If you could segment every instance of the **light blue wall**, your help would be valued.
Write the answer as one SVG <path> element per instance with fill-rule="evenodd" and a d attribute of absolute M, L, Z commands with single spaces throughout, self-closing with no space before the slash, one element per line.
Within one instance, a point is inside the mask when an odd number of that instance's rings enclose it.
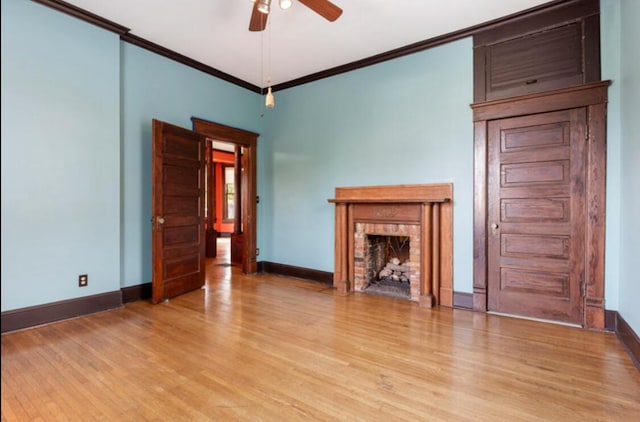
<path fill-rule="evenodd" d="M 2 249 L 2 311 L 115 290 L 119 289 L 119 142 L 119 38 L 113 34 L 30 1 L 20 0 L 1 0 L 1 28 L 2 36 L 1 63 L 2 119 L 1 123 Z M 89 274 L 89 286 L 78 288 L 79 274 Z"/>
<path fill-rule="evenodd" d="M 473 98 L 472 39 L 459 41 L 374 66 L 276 93 L 277 108 L 268 113 L 266 153 L 259 165 L 268 167 L 270 199 L 259 204 L 271 225 L 263 232 L 263 260 L 333 272 L 334 240 L 334 206 L 326 201 L 334 196 L 335 187 L 350 186 L 452 182 L 454 186 L 454 275 L 456 291 L 472 292 L 473 132 L 471 105 Z"/>
<path fill-rule="evenodd" d="M 621 115 L 621 201 L 620 224 L 624 228 L 620 241 L 620 286 L 619 312 L 636 333 L 640 333 L 640 278 L 638 267 L 640 256 L 640 92 L 640 28 L 640 2 L 636 0 L 622 0 L 621 5 Z"/>
<path fill-rule="evenodd" d="M 607 142 L 607 182 L 605 296 L 607 310 L 617 310 L 636 332 L 640 333 L 640 277 L 638 277 L 637 262 L 640 255 L 640 222 L 637 217 L 640 213 L 640 174 L 637 169 L 640 164 L 640 123 L 638 119 L 640 112 L 640 56 L 638 46 L 640 34 L 637 23 L 640 18 L 640 3 L 636 0 L 601 0 L 601 51 L 602 79 L 613 81 L 608 91 Z"/>
<path fill-rule="evenodd" d="M 151 282 L 151 130 L 151 123 L 154 118 L 187 128 L 192 128 L 191 116 L 201 118 L 259 133 L 263 122 L 259 117 L 262 98 L 257 94 L 127 43 L 122 43 L 122 50 L 122 227 L 122 286 L 128 286 Z"/>
<path fill-rule="evenodd" d="M 608 91 L 607 118 L 607 166 L 606 189 L 606 227 L 605 248 L 607 252 L 605 263 L 605 305 L 607 309 L 618 310 L 620 267 L 620 220 L 621 170 L 619 165 L 621 157 L 621 145 L 620 108 L 621 104 L 620 57 L 620 0 L 601 0 L 600 4 L 601 10 L 600 16 L 601 24 L 601 79 L 611 81 Z"/>
<path fill-rule="evenodd" d="M 473 135 L 471 122 L 472 82 L 472 47 L 470 38 L 363 69 L 276 93 L 277 108 L 265 111 L 258 95 L 118 40 L 118 36 L 27 0 L 2 0 L 2 311 L 116 290 L 150 281 L 151 119 L 156 118 L 189 128 L 192 115 L 260 133 L 258 152 L 258 244 L 262 253 L 257 259 L 327 271 L 333 271 L 333 207 L 328 201 L 337 186 L 454 182 L 454 289 L 459 292 L 472 292 Z M 617 310 L 640 333 L 639 284 L 634 265 L 639 255 L 638 153 L 639 65 L 637 53 L 639 2 L 632 0 L 601 0 L 603 78 L 614 80 L 609 92 L 606 269 L 605 291 L 608 309 Z M 77 288 L 77 275 L 89 273 L 89 287 Z"/>

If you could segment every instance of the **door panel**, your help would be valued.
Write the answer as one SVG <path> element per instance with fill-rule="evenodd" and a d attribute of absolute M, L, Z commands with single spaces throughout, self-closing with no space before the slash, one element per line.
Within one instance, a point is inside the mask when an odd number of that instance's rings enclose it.
<path fill-rule="evenodd" d="M 205 164 L 205 138 L 197 133 L 159 121 L 153 120 L 153 187 L 152 210 L 153 214 L 152 249 L 153 273 L 152 286 L 154 303 L 203 287 L 205 278 L 204 262 L 205 242 L 204 208 L 205 194 L 204 186 Z"/>
<path fill-rule="evenodd" d="M 488 310 L 504 313 L 575 323 L 583 323 L 583 301 L 581 290 L 585 269 L 585 180 L 586 110 L 581 108 L 489 121 L 488 126 L 488 281 Z"/>

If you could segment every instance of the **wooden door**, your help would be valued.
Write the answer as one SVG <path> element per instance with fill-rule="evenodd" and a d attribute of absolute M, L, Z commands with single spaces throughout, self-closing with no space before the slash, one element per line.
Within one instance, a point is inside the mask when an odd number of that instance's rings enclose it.
<path fill-rule="evenodd" d="M 205 137 L 189 130 L 153 119 L 152 137 L 153 141 L 152 176 L 153 190 L 152 203 L 153 223 L 152 236 L 152 299 L 154 303 L 203 287 L 205 279 L 205 178 Z"/>
<path fill-rule="evenodd" d="M 586 206 L 585 192 L 586 178 L 586 108 L 573 109 L 488 121 L 488 172 L 487 176 L 488 190 L 487 236 L 488 260 L 488 310 L 497 312 L 579 324 L 583 322 L 584 301 L 582 291 L 585 274 Z"/>
<path fill-rule="evenodd" d="M 215 229 L 216 211 L 216 184 L 214 155 L 212 141 L 207 140 L 205 145 L 206 165 L 206 201 L 207 205 L 206 220 L 206 230 L 205 253 L 207 258 L 217 257 L 217 230 Z"/>

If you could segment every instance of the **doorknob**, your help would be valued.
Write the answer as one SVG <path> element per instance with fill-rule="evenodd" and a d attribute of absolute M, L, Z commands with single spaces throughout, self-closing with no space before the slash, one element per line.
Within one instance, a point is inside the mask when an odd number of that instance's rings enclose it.
<path fill-rule="evenodd" d="M 491 226 L 492 230 L 494 230 L 494 231 L 498 229 L 499 227 L 500 226 L 496 223 L 493 223 Z"/>
<path fill-rule="evenodd" d="M 163 225 L 165 221 L 165 219 L 163 217 L 159 216 L 157 216 L 156 219 L 156 230 L 160 230 L 162 224 Z"/>

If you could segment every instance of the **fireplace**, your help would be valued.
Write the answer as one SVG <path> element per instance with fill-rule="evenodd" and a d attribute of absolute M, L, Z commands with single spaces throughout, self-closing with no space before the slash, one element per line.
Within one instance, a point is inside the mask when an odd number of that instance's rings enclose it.
<path fill-rule="evenodd" d="M 452 184 L 422 184 L 336 188 L 336 198 L 328 200 L 336 206 L 335 235 L 335 258 L 334 287 L 344 294 L 352 292 L 369 292 L 403 298 L 418 302 L 423 306 L 452 305 Z"/>
<path fill-rule="evenodd" d="M 357 247 L 354 258 L 355 275 L 354 284 L 354 290 L 403 298 L 411 298 L 412 285 L 411 283 L 412 275 L 415 271 L 415 265 L 412 265 L 410 252 L 411 237 L 400 234 L 386 235 L 364 234 L 363 239 L 362 258 L 358 256 Z M 355 232 L 358 239 L 358 233 L 366 233 L 365 225 L 357 222 Z M 361 278 L 357 274 L 362 274 Z"/>
<path fill-rule="evenodd" d="M 355 223 L 354 236 L 354 268 L 353 291 L 374 293 L 410 299 L 418 300 L 419 296 L 420 245 L 419 230 L 418 225 L 363 223 Z M 413 246 L 414 253 L 410 254 Z"/>

